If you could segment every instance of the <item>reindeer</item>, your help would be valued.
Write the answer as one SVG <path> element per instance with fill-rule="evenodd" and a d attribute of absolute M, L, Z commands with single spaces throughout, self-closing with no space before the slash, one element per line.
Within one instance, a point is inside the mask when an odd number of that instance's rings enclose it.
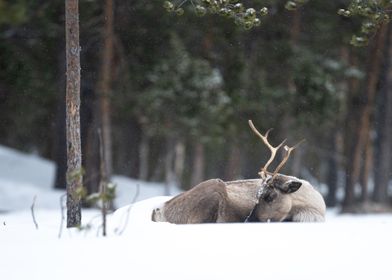
<path fill-rule="evenodd" d="M 166 202 L 162 207 L 154 209 L 152 215 L 152 220 L 158 222 L 168 222 L 178 224 L 214 223 L 249 222 L 257 221 L 262 222 L 279 222 L 283 221 L 306 222 L 324 222 L 326 208 L 325 203 L 320 193 L 307 181 L 278 173 L 289 159 L 291 152 L 300 145 L 302 141 L 291 147 L 286 145 L 283 147 L 286 152 L 285 156 L 273 172 L 269 172 L 268 168 L 273 161 L 278 150 L 282 147 L 286 140 L 274 148 L 268 141 L 269 130 L 263 135 L 256 129 L 250 119 L 249 124 L 254 133 L 261 138 L 264 144 L 269 148 L 271 155 L 268 161 L 259 171 L 259 179 L 238 180 L 225 182 L 219 179 L 213 179 L 205 181 Z"/>

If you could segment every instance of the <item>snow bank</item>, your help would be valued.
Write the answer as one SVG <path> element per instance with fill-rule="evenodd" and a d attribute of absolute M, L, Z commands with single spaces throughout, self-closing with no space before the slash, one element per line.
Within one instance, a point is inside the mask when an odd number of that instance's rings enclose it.
<path fill-rule="evenodd" d="M 36 155 L 22 153 L 17 151 L 0 145 L 0 212 L 23 210 L 29 209 L 35 196 L 37 197 L 35 205 L 36 209 L 60 209 L 60 199 L 64 192 L 52 189 L 54 178 L 55 166 L 53 162 L 41 158 Z M 121 207 L 129 204 L 134 201 L 138 201 L 157 196 L 163 195 L 165 191 L 165 184 L 159 183 L 143 182 L 123 176 L 113 176 L 113 181 L 117 186 L 117 196 L 115 202 L 115 207 Z M 175 186 L 170 186 L 169 190 L 172 195 L 178 194 L 181 190 Z"/>
<path fill-rule="evenodd" d="M 391 280 L 390 261 L 392 226 L 392 215 L 337 215 L 332 210 L 327 214 L 327 223 L 271 223 L 176 225 L 165 223 L 155 223 L 151 221 L 151 210 L 167 201 L 170 197 L 154 197 L 129 205 L 134 199 L 139 184 L 140 192 L 138 200 L 163 194 L 163 185 L 140 182 L 123 177 L 115 177 L 114 181 L 118 184 L 118 197 L 116 204 L 123 207 L 108 217 L 108 238 L 100 237 L 100 216 L 96 210 L 83 211 L 83 225 L 90 224 L 90 230 L 79 231 L 63 229 L 59 240 L 61 217 L 58 200 L 62 193 L 50 189 L 54 171 L 53 164 L 34 156 L 22 154 L 0 146 L 0 209 L 17 211 L 0 213 L 0 278 L 7 280 L 49 280 L 92 279 L 97 280 L 118 279 L 223 280 L 254 279 L 320 280 L 345 279 L 366 280 L 370 279 Z M 29 209 L 34 195 L 37 195 L 35 215 L 39 228 L 35 228 Z"/>
<path fill-rule="evenodd" d="M 41 189 L 50 189 L 53 183 L 54 178 L 55 166 L 52 162 L 41 158 L 33 154 L 26 154 L 13 149 L 2 146 L 0 146 L 0 177 L 3 182 L 9 181 L 36 186 Z"/>
<path fill-rule="evenodd" d="M 65 230 L 61 239 L 57 239 L 60 217 L 58 211 L 48 210 L 37 211 L 38 230 L 35 229 L 29 213 L 13 213 L 0 216 L 0 238 L 3 242 L 0 257 L 2 279 L 13 280 L 31 279 L 35 280 L 70 279 L 137 279 L 204 280 L 271 279 L 309 280 L 320 279 L 371 279 L 384 280 L 391 279 L 389 255 L 392 249 L 390 238 L 392 231 L 392 217 L 387 215 L 378 216 L 372 215 L 365 218 L 349 216 L 332 218 L 329 222 L 320 224 L 272 223 L 181 225 L 175 225 L 164 223 L 140 223 L 137 213 L 128 221 L 127 230 L 121 235 L 116 235 L 111 230 L 108 238 L 98 238 L 95 228 L 87 233 Z M 117 221 L 114 216 L 109 218 L 109 224 L 115 229 Z M 158 200 L 147 203 L 142 207 L 150 207 L 154 204 L 163 202 Z M 95 216 L 94 212 L 87 212 L 86 216 Z"/>
<path fill-rule="evenodd" d="M 158 196 L 163 196 L 165 193 L 165 186 L 163 183 L 145 182 L 137 180 L 122 176 L 114 176 L 113 181 L 117 186 L 116 190 L 117 192 L 117 196 L 115 202 L 116 207 L 122 207 L 128 205 L 134 201 L 139 201 Z M 171 195 L 175 195 L 183 192 L 176 186 L 170 186 L 169 189 Z"/>

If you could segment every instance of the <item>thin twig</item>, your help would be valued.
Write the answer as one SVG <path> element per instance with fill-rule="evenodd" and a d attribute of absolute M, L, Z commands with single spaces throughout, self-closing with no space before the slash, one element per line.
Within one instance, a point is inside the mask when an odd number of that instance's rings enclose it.
<path fill-rule="evenodd" d="M 136 187 L 136 192 L 134 196 L 131 204 L 128 208 L 126 214 L 125 222 L 124 223 L 121 229 L 117 228 L 115 229 L 115 233 L 119 235 L 122 235 L 126 228 L 127 228 L 129 219 L 130 211 L 132 209 L 133 205 L 136 201 L 140 193 L 140 184 L 137 184 Z"/>
<path fill-rule="evenodd" d="M 38 224 L 35 217 L 34 209 L 37 196 L 35 195 L 33 199 L 33 201 L 31 207 L 30 207 L 33 220 L 34 223 L 37 230 L 39 229 Z"/>
<path fill-rule="evenodd" d="M 131 204 L 135 203 L 138 198 L 140 194 L 140 184 L 137 184 L 136 187 L 136 192 L 131 203 Z"/>
<path fill-rule="evenodd" d="M 102 201 L 102 206 L 101 210 L 102 216 L 102 232 L 103 236 L 106 236 L 107 212 L 107 204 L 108 204 L 106 200 L 107 182 L 108 182 L 107 177 L 107 170 L 105 154 L 104 147 L 103 138 L 102 134 L 101 129 L 98 129 L 99 142 L 100 160 L 100 171 L 101 175 L 100 190 Z"/>
<path fill-rule="evenodd" d="M 64 203 L 64 199 L 66 196 L 66 194 L 64 194 L 60 196 L 60 203 L 61 215 L 61 219 L 59 231 L 58 238 L 61 238 L 62 234 L 63 226 L 65 218 L 64 213 L 64 208 L 65 210 Z"/>
<path fill-rule="evenodd" d="M 99 237 L 99 233 L 101 229 L 102 227 L 103 229 L 103 223 L 101 226 L 100 224 L 97 228 L 96 237 Z M 105 235 L 103 236 L 106 236 L 106 232 Z"/>
<path fill-rule="evenodd" d="M 184 0 L 176 7 L 179 8 L 184 4 L 184 3 L 188 1 L 189 0 Z"/>
<path fill-rule="evenodd" d="M 96 219 L 101 217 L 101 213 L 99 214 L 98 214 L 92 217 L 86 225 L 85 228 L 86 226 L 85 231 L 85 236 L 87 236 L 88 231 L 92 229 L 93 229 L 94 223 L 92 222 Z M 97 230 L 99 233 L 100 226 L 98 226 L 98 230 Z"/>

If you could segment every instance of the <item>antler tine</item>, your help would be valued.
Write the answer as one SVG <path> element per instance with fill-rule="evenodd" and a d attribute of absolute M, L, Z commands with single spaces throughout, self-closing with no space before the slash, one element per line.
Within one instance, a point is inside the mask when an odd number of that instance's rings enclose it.
<path fill-rule="evenodd" d="M 271 155 L 269 159 L 266 164 L 262 167 L 261 168 L 259 174 L 263 179 L 268 172 L 267 169 L 274 159 L 276 155 L 276 153 L 283 144 L 285 143 L 286 139 L 281 142 L 278 146 L 274 147 L 268 142 L 268 137 L 269 133 L 272 129 L 273 128 L 270 129 L 263 135 L 256 129 L 252 121 L 250 120 L 248 121 L 249 125 L 255 134 L 261 138 L 264 143 L 269 149 L 271 151 Z"/>
<path fill-rule="evenodd" d="M 289 158 L 292 151 L 294 150 L 301 144 L 306 140 L 304 139 L 303 139 L 295 145 L 291 147 L 287 146 L 288 145 L 284 146 L 285 151 L 286 149 L 286 154 L 281 163 L 275 169 L 272 177 L 275 178 L 277 174 L 282 168 L 285 164 Z"/>

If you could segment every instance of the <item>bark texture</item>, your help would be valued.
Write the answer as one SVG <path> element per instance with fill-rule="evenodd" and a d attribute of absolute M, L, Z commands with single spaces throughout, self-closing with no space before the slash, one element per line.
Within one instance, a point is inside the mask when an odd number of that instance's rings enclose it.
<path fill-rule="evenodd" d="M 101 117 L 101 125 L 103 140 L 103 145 L 105 152 L 105 157 L 106 173 L 109 179 L 112 173 L 112 155 L 111 122 L 111 92 L 112 72 L 113 50 L 113 0 L 106 0 L 104 10 L 105 25 L 103 34 L 104 40 L 102 55 L 102 61 L 100 75 L 100 79 L 98 83 L 99 102 Z"/>
<path fill-rule="evenodd" d="M 348 159 L 346 169 L 346 182 L 345 197 L 343 203 L 343 208 L 346 210 L 353 206 L 355 197 L 354 192 L 355 184 L 358 183 L 361 169 L 361 157 L 367 141 L 370 130 L 370 120 L 375 97 L 377 92 L 377 87 L 381 70 L 383 52 L 385 45 L 387 29 L 386 26 L 381 26 L 374 45 L 369 49 L 370 53 L 367 73 L 366 86 L 362 95 L 357 102 L 357 106 L 352 106 L 347 118 L 353 118 L 358 120 L 356 127 L 351 138 L 346 139 L 349 148 L 348 155 Z"/>
<path fill-rule="evenodd" d="M 80 57 L 79 34 L 79 19 L 78 0 L 65 0 L 65 6 L 66 16 L 65 20 L 66 30 L 66 114 L 67 146 L 67 227 L 78 227 L 81 223 L 81 202 L 76 190 L 82 186 L 82 160 L 81 149 L 80 126 Z"/>
<path fill-rule="evenodd" d="M 388 203 L 388 185 L 392 175 L 391 169 L 392 165 L 391 155 L 392 157 L 392 80 L 392 30 L 389 30 L 388 35 L 388 48 L 386 57 L 387 61 L 386 65 L 385 86 L 381 92 L 378 102 L 377 135 L 377 139 L 375 163 L 375 187 L 373 195 L 373 200 L 377 202 L 384 203 Z"/>
<path fill-rule="evenodd" d="M 198 142 L 195 145 L 193 159 L 192 171 L 191 178 L 191 185 L 196 185 L 202 181 L 203 181 L 204 177 L 205 159 L 204 146 L 202 143 Z"/>

